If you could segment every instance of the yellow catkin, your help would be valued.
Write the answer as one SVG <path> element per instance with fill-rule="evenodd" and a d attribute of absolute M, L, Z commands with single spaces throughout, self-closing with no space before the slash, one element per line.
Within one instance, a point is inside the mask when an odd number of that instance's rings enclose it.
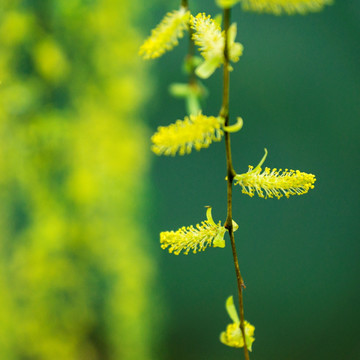
<path fill-rule="evenodd" d="M 186 256 L 191 250 L 194 254 L 200 251 L 204 251 L 209 246 L 225 248 L 224 235 L 226 230 L 220 223 L 216 224 L 213 220 L 211 214 L 211 208 L 209 207 L 207 211 L 207 220 L 203 221 L 195 226 L 182 227 L 176 231 L 168 231 L 160 233 L 160 243 L 162 249 L 168 249 L 169 253 L 173 253 L 178 256 L 182 251 Z"/>
<path fill-rule="evenodd" d="M 200 46 L 200 51 L 203 57 L 207 60 L 217 58 L 219 62 L 223 62 L 224 56 L 225 36 L 219 24 L 211 18 L 211 16 L 204 13 L 199 13 L 196 17 L 192 16 L 190 20 L 191 27 L 194 31 L 192 37 L 196 45 Z M 236 34 L 236 24 L 233 24 L 229 30 L 229 52 L 230 60 L 234 62 L 238 61 L 243 51 L 243 46 L 239 43 L 234 42 Z"/>
<path fill-rule="evenodd" d="M 225 307 L 233 323 L 228 325 L 225 331 L 221 332 L 220 337 L 220 341 L 224 344 L 231 347 L 235 347 L 239 348 L 244 346 L 244 339 L 242 333 L 240 329 L 240 320 L 235 306 L 233 300 L 233 296 L 230 296 L 226 301 Z M 255 340 L 254 335 L 255 327 L 248 322 L 244 320 L 244 325 L 246 345 L 249 351 L 252 351 L 252 344 Z"/>
<path fill-rule="evenodd" d="M 305 14 L 309 12 L 317 12 L 322 10 L 324 6 L 332 4 L 334 2 L 331 0 L 241 0 L 242 6 L 244 10 L 257 12 L 270 13 L 277 15 L 286 14 L 290 15 L 297 14 Z"/>
<path fill-rule="evenodd" d="M 254 171 L 252 166 L 249 166 L 249 170 L 247 173 L 235 176 L 235 184 L 239 184 L 242 188 L 242 192 L 252 197 L 256 192 L 260 198 L 271 198 L 275 197 L 279 199 L 284 195 L 288 198 L 292 195 L 301 195 L 307 193 L 309 189 L 313 189 L 316 179 L 313 174 L 308 174 L 303 172 L 285 169 L 285 171 L 267 168 L 261 173 L 261 167 L 255 168 Z"/>
<path fill-rule="evenodd" d="M 210 116 L 209 117 L 198 113 L 198 115 L 190 115 L 190 117 L 185 117 L 184 120 L 178 120 L 173 124 L 166 127 L 159 127 L 157 132 L 153 135 L 151 139 L 153 143 L 152 149 L 155 154 L 160 155 L 170 155 L 174 156 L 177 152 L 181 155 L 187 154 L 191 152 L 194 147 L 197 151 L 202 148 L 206 148 L 214 141 L 220 141 L 223 134 L 221 127 L 223 122 L 221 118 Z"/>
<path fill-rule="evenodd" d="M 220 341 L 224 344 L 228 346 L 233 347 L 240 348 L 244 346 L 244 340 L 240 328 L 240 323 L 233 323 L 228 325 L 225 331 L 220 334 Z M 248 322 L 244 320 L 246 343 L 249 351 L 253 350 L 252 349 L 252 344 L 255 340 L 254 336 L 255 327 Z"/>
<path fill-rule="evenodd" d="M 219 24 L 212 19 L 210 15 L 206 15 L 205 13 L 199 13 L 196 17 L 192 16 L 190 21 L 191 27 L 194 31 L 192 38 L 196 45 L 200 46 L 200 51 L 203 57 L 206 59 L 214 57 L 223 57 L 224 43 L 224 35 Z"/>
<path fill-rule="evenodd" d="M 174 46 L 178 45 L 178 39 L 183 37 L 184 30 L 187 30 L 190 17 L 190 12 L 186 8 L 182 7 L 180 9 L 168 13 L 152 32 L 150 37 L 146 40 L 140 48 L 139 53 L 144 59 L 153 59 L 162 56 L 167 51 L 171 50 Z"/>

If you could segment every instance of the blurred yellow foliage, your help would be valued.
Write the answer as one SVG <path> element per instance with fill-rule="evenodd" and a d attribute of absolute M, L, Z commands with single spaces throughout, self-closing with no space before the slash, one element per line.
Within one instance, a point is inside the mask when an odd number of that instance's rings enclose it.
<path fill-rule="evenodd" d="M 0 25 L 0 35 L 1 41 L 7 45 L 13 46 L 23 42 L 31 30 L 31 15 L 23 12 L 13 11 L 8 11 L 5 17 L 3 17 L 3 21 Z"/>
<path fill-rule="evenodd" d="M 151 353 L 157 321 L 153 308 L 156 271 L 144 227 L 138 220 L 143 215 L 149 157 L 148 131 L 139 118 L 137 110 L 144 100 L 146 92 L 146 76 L 141 60 L 136 58 L 140 39 L 133 23 L 141 8 L 141 1 L 97 0 L 27 2 L 4 0 L 0 6 L 0 284 L 0 358 L 10 360 L 24 359 L 75 360 L 111 359 L 134 360 L 158 358 Z"/>
<path fill-rule="evenodd" d="M 42 39 L 34 48 L 33 54 L 34 60 L 34 64 L 37 69 L 39 73 L 43 78 L 53 82 L 58 82 L 65 78 L 69 70 L 69 66 L 68 62 L 64 53 L 57 43 L 51 39 Z"/>

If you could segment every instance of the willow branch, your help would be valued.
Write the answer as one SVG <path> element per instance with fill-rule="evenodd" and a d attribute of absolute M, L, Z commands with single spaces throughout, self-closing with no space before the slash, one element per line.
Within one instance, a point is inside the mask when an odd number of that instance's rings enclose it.
<path fill-rule="evenodd" d="M 231 243 L 237 282 L 240 314 L 240 328 L 244 341 L 244 354 L 246 360 L 250 360 L 249 356 L 249 352 L 247 348 L 246 343 L 244 319 L 243 291 L 245 287 L 243 279 L 240 271 L 236 249 L 233 229 L 232 220 L 232 187 L 233 179 L 236 174 L 233 168 L 232 162 L 231 149 L 230 133 L 225 132 L 226 159 L 227 169 L 227 216 L 224 227 L 228 229 Z M 225 119 L 225 126 L 229 126 L 229 87 L 230 83 L 229 64 L 228 37 L 228 32 L 230 24 L 231 9 L 224 9 L 224 28 L 225 34 L 224 59 L 223 86 L 223 98 L 222 107 L 219 115 Z"/>
<path fill-rule="evenodd" d="M 190 27 L 189 30 L 189 44 L 187 57 L 187 61 L 190 61 L 191 63 L 191 67 L 189 77 L 189 84 L 192 85 L 197 83 L 197 79 L 195 73 L 195 68 L 192 62 L 195 52 L 195 48 L 194 43 L 192 39 L 193 31 Z"/>

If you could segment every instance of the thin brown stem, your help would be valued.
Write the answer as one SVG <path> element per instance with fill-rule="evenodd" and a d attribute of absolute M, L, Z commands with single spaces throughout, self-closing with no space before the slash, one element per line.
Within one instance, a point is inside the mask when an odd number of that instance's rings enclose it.
<path fill-rule="evenodd" d="M 244 341 L 244 351 L 245 359 L 248 360 L 250 359 L 248 349 L 246 345 L 245 329 L 244 322 L 245 320 L 244 315 L 243 292 L 245 286 L 240 270 L 237 255 L 234 236 L 233 230 L 232 228 L 229 232 L 231 243 L 235 269 L 237 281 L 239 301 L 240 317 L 240 327 L 241 331 Z"/>
<path fill-rule="evenodd" d="M 232 163 L 231 148 L 230 134 L 225 131 L 226 160 L 227 166 L 227 217 L 225 223 L 225 227 L 229 232 L 231 243 L 238 289 L 239 304 L 240 314 L 240 328 L 244 341 L 244 350 L 245 360 L 250 360 L 249 353 L 246 344 L 245 330 L 244 321 L 245 323 L 244 315 L 243 292 L 245 285 L 240 271 L 236 249 L 232 220 L 232 185 L 235 174 Z M 229 126 L 229 87 L 230 83 L 229 64 L 228 37 L 228 31 L 230 24 L 231 9 L 224 9 L 224 29 L 225 35 L 224 58 L 223 89 L 223 101 L 221 110 L 219 115 L 225 119 L 225 126 Z"/>
<path fill-rule="evenodd" d="M 193 62 L 193 60 L 195 52 L 195 48 L 194 43 L 192 39 L 193 31 L 190 27 L 189 30 L 189 42 L 187 58 L 186 62 L 190 62 L 191 66 L 190 68 L 189 79 L 189 84 L 192 85 L 196 85 L 197 83 L 197 79 L 195 73 L 195 68 Z"/>

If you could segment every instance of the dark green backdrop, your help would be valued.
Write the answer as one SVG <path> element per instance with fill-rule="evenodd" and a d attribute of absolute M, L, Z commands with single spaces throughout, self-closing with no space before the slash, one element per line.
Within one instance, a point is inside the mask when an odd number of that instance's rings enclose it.
<path fill-rule="evenodd" d="M 237 5 L 231 19 L 238 22 L 238 39 L 244 46 L 244 54 L 231 75 L 231 117 L 241 116 L 245 119 L 243 130 L 232 137 L 233 158 L 236 170 L 244 172 L 249 164 L 256 165 L 262 156 L 264 146 L 270 151 L 266 164 L 270 167 L 292 168 L 316 174 L 317 180 L 315 189 L 305 196 L 278 200 L 245 197 L 238 188 L 234 195 L 234 217 L 240 227 L 236 235 L 241 268 L 247 287 L 245 293 L 245 316 L 256 328 L 251 360 L 359 359 L 358 335 L 360 330 L 359 293 L 359 182 L 360 58 L 360 6 L 358 2 L 337 1 L 335 5 L 318 14 L 303 16 L 281 17 L 243 13 Z M 243 356 L 239 350 L 225 347 L 217 339 L 229 320 L 224 308 L 225 297 L 237 292 L 229 243 L 225 249 L 210 249 L 198 255 L 175 256 L 163 251 L 160 257 L 161 278 L 165 291 L 167 330 L 163 335 L 165 358 L 170 360 L 187 359 L 239 359 Z M 214 219 L 224 221 L 226 213 L 225 159 L 224 144 L 220 143 L 189 156 L 170 158 L 154 156 L 152 180 L 157 200 L 154 212 L 148 215 L 152 223 L 153 246 L 158 248 L 158 233 L 205 220 L 205 205 L 212 205 Z M 146 109 L 152 129 L 184 117 L 185 113 L 182 101 L 171 98 L 167 91 L 168 83 L 186 80 L 179 70 L 186 47 L 185 39 L 178 48 L 157 60 L 151 70 L 155 86 L 152 101 Z M 221 102 L 221 70 L 205 83 L 211 92 L 203 109 L 206 115 L 217 115 Z M 177 1 L 169 1 L 149 10 L 144 26 L 144 32 L 157 23 L 165 12 L 177 8 Z M 203 11 L 215 15 L 218 11 L 211 1 L 190 1 L 193 12 Z"/>

